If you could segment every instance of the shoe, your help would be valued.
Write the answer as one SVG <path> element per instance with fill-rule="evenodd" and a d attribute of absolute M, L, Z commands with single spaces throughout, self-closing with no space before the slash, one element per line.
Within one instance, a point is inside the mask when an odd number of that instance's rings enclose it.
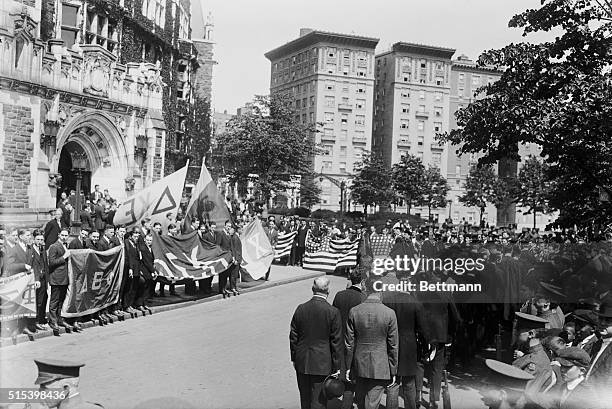
<path fill-rule="evenodd" d="M 33 331 L 27 328 L 24 328 L 24 329 L 22 333 L 30 337 L 33 337 L 35 333 L 35 331 Z"/>
<path fill-rule="evenodd" d="M 42 324 L 37 324 L 36 323 L 35 328 L 40 331 L 45 331 L 49 329 L 48 327 L 44 327 L 46 326 Z"/>
<path fill-rule="evenodd" d="M 67 333 L 70 333 L 74 331 L 73 327 L 69 324 L 65 322 L 64 322 L 60 324 L 60 327 L 64 327 Z"/>
<path fill-rule="evenodd" d="M 139 311 L 143 312 L 143 313 L 145 316 L 147 311 L 144 306 L 138 306 L 140 307 L 135 308 Z"/>
<path fill-rule="evenodd" d="M 227 290 L 223 290 L 225 295 L 227 295 L 227 298 L 230 298 L 231 296 L 231 295 L 230 291 Z"/>
<path fill-rule="evenodd" d="M 234 296 L 240 295 L 240 292 L 236 289 L 232 289 L 232 292 Z"/>
<path fill-rule="evenodd" d="M 146 314 L 147 312 L 150 316 L 152 314 L 152 310 L 147 306 L 143 306 L 143 307 L 145 311 Z"/>
<path fill-rule="evenodd" d="M 54 336 L 60 336 L 60 331 L 59 327 L 55 324 L 50 324 L 50 327 L 53 332 Z"/>

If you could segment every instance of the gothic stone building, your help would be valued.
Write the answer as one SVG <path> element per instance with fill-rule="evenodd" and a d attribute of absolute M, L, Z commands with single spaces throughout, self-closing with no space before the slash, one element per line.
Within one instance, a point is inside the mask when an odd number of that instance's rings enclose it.
<path fill-rule="evenodd" d="M 77 177 L 73 169 L 73 154 L 86 157 L 81 186 L 86 195 L 98 185 L 120 201 L 184 164 L 190 148 L 189 131 L 192 95 L 191 80 L 198 66 L 197 53 L 190 39 L 190 0 L 1 0 L 0 9 L 0 223 L 30 226 L 42 225 L 48 218 L 48 211 L 54 207 L 61 192 L 75 189 Z"/>

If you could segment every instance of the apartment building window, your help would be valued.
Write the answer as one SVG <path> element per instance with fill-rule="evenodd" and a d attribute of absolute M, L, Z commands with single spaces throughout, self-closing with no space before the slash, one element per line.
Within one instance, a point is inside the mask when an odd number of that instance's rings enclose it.
<path fill-rule="evenodd" d="M 365 109 L 365 103 L 366 103 L 365 99 L 357 99 L 356 102 L 356 109 Z"/>
<path fill-rule="evenodd" d="M 357 76 L 360 77 L 364 77 L 366 76 L 366 72 L 365 71 L 361 71 L 361 70 L 357 72 Z"/>
<path fill-rule="evenodd" d="M 316 81 L 312 80 L 310 84 L 310 91 L 312 92 L 316 91 Z"/>
<path fill-rule="evenodd" d="M 435 101 L 437 102 L 441 102 L 443 100 L 443 96 L 442 92 L 435 92 L 434 97 Z"/>
<path fill-rule="evenodd" d="M 419 136 L 417 140 L 417 145 L 419 146 L 423 146 L 424 142 L 424 138 L 423 136 Z"/>
<path fill-rule="evenodd" d="M 188 83 L 189 75 L 188 62 L 184 60 L 179 60 L 177 67 L 178 74 L 177 79 L 177 99 L 187 99 L 189 95 Z"/>
<path fill-rule="evenodd" d="M 356 131 L 355 133 L 355 137 L 358 139 L 365 139 L 365 132 L 363 131 Z"/>
<path fill-rule="evenodd" d="M 408 104 L 402 104 L 401 107 L 401 112 L 405 114 L 408 114 L 410 111 L 410 105 Z"/>
<path fill-rule="evenodd" d="M 325 112 L 324 119 L 325 117 L 325 122 L 329 123 L 333 123 L 334 121 L 334 113 L 332 112 Z"/>
<path fill-rule="evenodd" d="M 314 112 L 311 112 L 310 115 L 310 123 L 315 123 L 315 116 Z"/>
<path fill-rule="evenodd" d="M 303 109 L 307 108 L 308 99 L 307 98 L 303 98 L 302 101 L 302 108 L 305 108 Z"/>
<path fill-rule="evenodd" d="M 441 107 L 435 107 L 434 110 L 434 115 L 437 117 L 441 117 L 443 112 L 443 108 Z"/>
<path fill-rule="evenodd" d="M 311 58 L 317 58 L 318 56 L 318 51 L 316 47 L 311 50 Z"/>
<path fill-rule="evenodd" d="M 364 126 L 365 124 L 365 116 L 363 115 L 356 115 L 355 120 L 355 124 L 359 126 Z"/>
<path fill-rule="evenodd" d="M 442 123 L 440 122 L 435 122 L 434 125 L 434 131 L 437 132 L 441 132 L 442 130 Z"/>
<path fill-rule="evenodd" d="M 332 58 L 336 56 L 336 49 L 334 48 L 328 48 L 327 50 L 328 54 L 328 57 Z"/>
<path fill-rule="evenodd" d="M 348 124 L 348 114 L 346 113 L 342 113 L 341 116 L 341 124 L 345 125 Z"/>
<path fill-rule="evenodd" d="M 333 156 L 333 145 L 327 144 L 322 146 L 322 151 L 323 156 Z"/>
<path fill-rule="evenodd" d="M 464 97 L 465 93 L 464 88 L 458 88 L 458 96 L 460 97 Z"/>
<path fill-rule="evenodd" d="M 315 98 L 316 97 L 312 96 L 310 98 L 310 105 L 312 108 L 315 104 Z"/>
<path fill-rule="evenodd" d="M 419 93 L 419 99 L 424 100 L 425 98 L 425 92 L 424 90 L 420 90 Z"/>
<path fill-rule="evenodd" d="M 275 63 L 274 66 L 273 71 L 276 72 L 278 71 L 278 63 Z"/>
<path fill-rule="evenodd" d="M 347 129 L 343 129 L 341 130 L 340 131 L 340 141 L 346 141 L 348 138 L 348 131 Z"/>
<path fill-rule="evenodd" d="M 333 96 L 326 96 L 325 98 L 325 102 L 327 107 L 334 107 L 335 105 L 335 97 Z"/>
<path fill-rule="evenodd" d="M 419 113 L 423 113 L 427 110 L 426 109 L 425 105 L 419 105 L 418 110 Z"/>
<path fill-rule="evenodd" d="M 316 66 L 317 68 L 316 64 L 312 64 L 311 67 L 311 73 L 315 73 L 317 69 Z"/>
<path fill-rule="evenodd" d="M 425 71 L 421 71 L 419 78 L 419 83 L 424 84 L 427 82 L 427 75 Z"/>
<path fill-rule="evenodd" d="M 424 131 L 425 126 L 425 122 L 421 120 L 419 122 L 418 120 L 417 127 L 418 131 Z"/>
<path fill-rule="evenodd" d="M 456 165 L 455 175 L 458 176 L 462 175 L 461 174 L 461 165 Z"/>
<path fill-rule="evenodd" d="M 344 82 L 342 86 L 342 92 L 344 93 L 348 93 L 349 91 L 349 83 L 345 82 Z"/>
<path fill-rule="evenodd" d="M 146 15 L 148 19 L 153 21 L 157 25 L 163 28 L 165 25 L 165 6 L 166 0 L 143 0 L 143 15 L 146 8 Z"/>
<path fill-rule="evenodd" d="M 307 121 L 307 114 L 303 113 L 305 114 L 302 114 L 302 123 L 306 123 Z"/>
<path fill-rule="evenodd" d="M 333 129 L 331 128 L 324 128 L 324 132 L 323 132 L 325 136 L 329 137 L 333 136 Z"/>
<path fill-rule="evenodd" d="M 333 82 L 331 81 L 327 81 L 326 84 L 326 89 L 332 91 L 335 89 L 335 86 Z"/>
<path fill-rule="evenodd" d="M 348 105 L 349 103 L 349 98 L 347 97 L 342 97 L 342 104 L 344 104 Z"/>
<path fill-rule="evenodd" d="M 410 74 L 404 74 L 403 77 L 403 82 L 410 82 Z"/>
<path fill-rule="evenodd" d="M 79 31 L 78 25 L 79 11 L 79 6 L 76 6 L 62 3 L 62 7 L 61 10 L 62 14 L 61 23 L 61 37 L 64 42 L 64 44 L 67 48 L 71 48 L 77 41 L 77 35 Z"/>
<path fill-rule="evenodd" d="M 460 73 L 458 77 L 458 79 L 460 83 L 464 83 L 465 81 L 465 75 L 464 73 Z"/>
<path fill-rule="evenodd" d="M 432 164 L 437 167 L 439 167 L 441 163 L 441 153 L 439 152 L 433 152 L 432 155 Z"/>
<path fill-rule="evenodd" d="M 410 94 L 409 91 L 401 91 L 400 94 L 402 96 L 400 97 L 405 99 L 410 98 Z"/>
<path fill-rule="evenodd" d="M 296 109 L 300 109 L 301 107 L 301 101 L 300 99 L 296 99 L 295 102 L 295 107 Z"/>
<path fill-rule="evenodd" d="M 436 70 L 443 70 L 444 66 L 443 67 L 443 63 L 439 62 L 436 62 L 435 67 Z"/>
<path fill-rule="evenodd" d="M 340 157 L 346 157 L 347 155 L 347 146 L 340 146 Z"/>
<path fill-rule="evenodd" d="M 422 59 L 421 61 L 420 59 L 420 67 L 421 69 L 425 69 L 426 67 L 426 60 Z"/>
<path fill-rule="evenodd" d="M 444 84 L 444 78 L 440 76 L 437 76 L 435 82 L 436 80 L 436 85 L 441 86 Z"/>
<path fill-rule="evenodd" d="M 403 129 L 408 129 L 409 127 L 409 121 L 407 120 L 401 120 L 400 123 L 400 128 Z"/>
<path fill-rule="evenodd" d="M 113 21 L 110 21 L 106 16 L 93 13 L 89 11 L 87 12 L 86 27 L 86 44 L 97 44 L 105 48 L 112 53 L 116 52 L 118 40 L 117 24 Z"/>
<path fill-rule="evenodd" d="M 358 83 L 356 92 L 359 93 L 363 93 L 367 92 L 365 90 L 366 87 L 365 84 L 359 84 Z"/>
<path fill-rule="evenodd" d="M 332 169 L 332 162 L 330 161 L 323 161 L 322 164 L 323 169 L 329 171 Z"/>
<path fill-rule="evenodd" d="M 480 84 L 480 76 L 478 75 L 472 75 L 472 85 L 477 86 Z"/>
<path fill-rule="evenodd" d="M 350 52 L 349 50 L 345 50 L 344 52 L 343 50 L 343 65 L 349 65 L 350 63 Z"/>
<path fill-rule="evenodd" d="M 346 162 L 340 162 L 339 165 L 339 172 L 347 173 L 346 172 Z"/>

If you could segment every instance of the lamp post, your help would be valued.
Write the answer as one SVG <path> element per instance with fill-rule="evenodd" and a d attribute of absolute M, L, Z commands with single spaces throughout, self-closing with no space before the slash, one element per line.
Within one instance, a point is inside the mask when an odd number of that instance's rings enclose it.
<path fill-rule="evenodd" d="M 45 120 L 43 124 L 43 134 L 41 134 L 40 143 L 40 147 L 45 153 L 49 160 L 51 161 L 55 152 L 56 148 L 56 140 L 60 125 L 58 121 L 49 120 Z"/>
<path fill-rule="evenodd" d="M 87 168 L 87 157 L 85 153 L 79 152 L 70 152 L 71 157 L 72 161 L 72 171 L 76 178 L 76 189 L 75 216 L 75 220 L 74 224 L 75 230 L 71 233 L 78 235 L 80 231 L 81 221 L 80 223 L 81 201 L 81 185 L 82 181 L 83 173 Z"/>
<path fill-rule="evenodd" d="M 340 184 L 341 201 L 340 205 L 341 205 L 341 214 L 342 216 L 345 212 L 345 195 L 346 183 L 343 179 Z"/>
<path fill-rule="evenodd" d="M 147 151 L 148 139 L 145 135 L 138 135 L 136 138 L 136 146 L 134 152 L 134 158 L 137 165 L 141 170 L 147 155 Z"/>

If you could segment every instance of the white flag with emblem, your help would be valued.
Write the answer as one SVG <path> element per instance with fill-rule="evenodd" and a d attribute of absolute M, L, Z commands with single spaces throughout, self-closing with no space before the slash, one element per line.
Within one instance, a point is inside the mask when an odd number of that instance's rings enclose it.
<path fill-rule="evenodd" d="M 144 217 L 150 217 L 153 223 L 158 222 L 163 224 L 166 214 L 171 213 L 175 219 L 181 201 L 183 189 L 188 168 L 189 161 L 184 167 L 169 175 L 157 181 L 124 201 L 117 209 L 113 219 L 113 224 L 118 225 L 126 225 L 128 226 L 138 224 Z"/>
<path fill-rule="evenodd" d="M 268 270 L 274 258 L 275 252 L 261 224 L 260 220 L 256 218 L 247 225 L 244 228 L 240 238 L 242 245 L 242 251 L 243 261 L 242 266 L 249 274 L 253 279 L 257 280 L 263 277 Z"/>

